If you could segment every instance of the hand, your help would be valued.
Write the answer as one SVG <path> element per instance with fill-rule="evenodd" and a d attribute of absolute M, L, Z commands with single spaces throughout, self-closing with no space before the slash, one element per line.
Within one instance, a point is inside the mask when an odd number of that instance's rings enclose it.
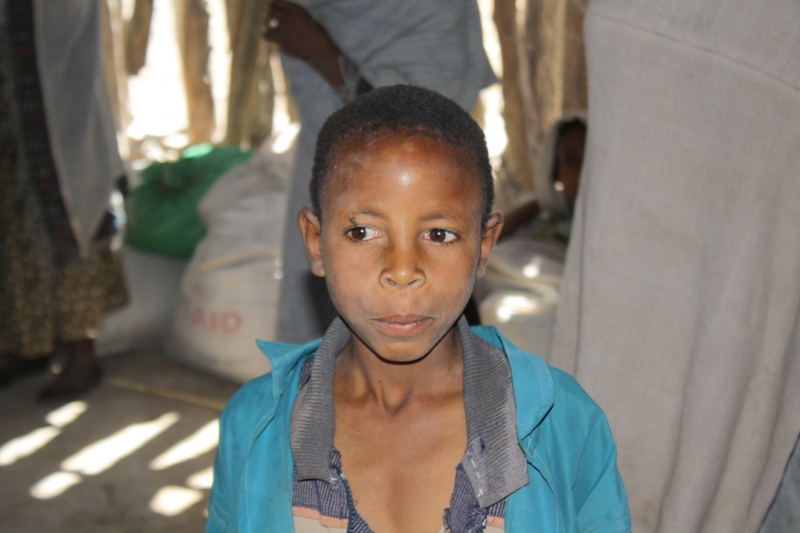
<path fill-rule="evenodd" d="M 335 87 L 343 85 L 345 81 L 342 75 L 339 65 L 339 58 L 342 54 L 323 26 L 316 22 L 303 7 L 284 0 L 274 0 L 271 4 L 264 21 L 263 28 L 263 38 L 276 44 L 280 49 L 305 61 L 315 68 Z"/>

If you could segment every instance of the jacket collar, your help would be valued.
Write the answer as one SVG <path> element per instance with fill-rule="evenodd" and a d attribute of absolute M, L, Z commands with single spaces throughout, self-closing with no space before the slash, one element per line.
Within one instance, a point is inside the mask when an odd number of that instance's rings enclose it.
<path fill-rule="evenodd" d="M 473 333 L 463 316 L 458 323 L 464 361 L 464 401 L 466 414 L 468 439 L 462 465 L 472 485 L 480 507 L 485 508 L 502 500 L 528 483 L 526 457 L 519 444 L 515 425 L 517 416 L 509 362 L 502 350 Z"/>
<path fill-rule="evenodd" d="M 257 339 L 256 344 L 265 356 L 269 359 L 271 366 L 270 372 L 272 376 L 272 396 L 276 400 L 282 396 L 289 381 L 290 374 L 297 364 L 314 354 L 321 343 L 323 339 L 318 339 L 303 345 L 288 344 Z"/>
<path fill-rule="evenodd" d="M 493 326 L 479 326 L 471 328 L 476 335 L 505 352 L 512 370 L 518 434 L 520 439 L 529 435 L 542 420 L 552 407 L 554 399 L 554 386 L 548 367 L 539 357 L 525 352 L 516 347 Z M 303 345 L 295 345 L 261 340 L 257 340 L 257 345 L 271 362 L 273 396 L 276 400 L 283 394 L 288 383 L 291 371 L 301 362 L 315 353 L 321 342 L 321 338 Z"/>
<path fill-rule="evenodd" d="M 350 330 L 338 316 L 328 329 L 311 363 L 310 372 L 303 368 L 298 393 L 291 410 L 290 435 L 290 444 L 296 472 L 298 480 L 317 479 L 334 482 L 337 476 L 330 470 L 330 463 L 335 431 L 335 417 L 333 395 L 334 378 L 336 357 L 344 350 L 351 338 Z"/>
<path fill-rule="evenodd" d="M 458 324 L 465 360 L 465 406 L 468 424 L 468 444 L 463 463 L 481 507 L 491 505 L 527 483 L 525 456 L 516 441 L 532 432 L 552 405 L 552 381 L 546 366 L 539 358 L 526 354 L 509 343 L 493 328 L 477 328 L 472 332 L 462 317 Z M 296 401 L 292 397 L 292 450 L 298 479 L 330 479 L 329 461 L 334 429 L 333 423 L 332 384 L 335 358 L 350 340 L 350 331 L 338 317 L 331 326 L 323 339 L 300 347 L 259 341 L 259 346 L 269 357 L 273 366 L 273 394 L 277 397 L 284 393 L 289 376 L 302 360 L 316 353 L 308 383 L 302 389 Z M 301 446 L 299 442 L 320 442 L 325 444 L 311 447 Z M 505 380 L 514 383 L 512 398 Z"/>
<path fill-rule="evenodd" d="M 517 432 L 520 440 L 528 436 L 541 422 L 553 406 L 554 400 L 554 386 L 550 370 L 540 357 L 525 352 L 516 347 L 493 326 L 480 326 L 472 328 L 473 332 L 482 339 L 499 348 L 505 353 L 511 367 L 515 401 L 517 408 Z"/>

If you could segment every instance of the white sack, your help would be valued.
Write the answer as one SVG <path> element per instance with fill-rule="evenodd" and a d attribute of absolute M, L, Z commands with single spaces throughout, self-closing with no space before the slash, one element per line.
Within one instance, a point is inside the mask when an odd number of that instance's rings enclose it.
<path fill-rule="evenodd" d="M 121 257 L 130 299 L 129 305 L 109 315 L 103 321 L 99 337 L 94 341 L 97 354 L 101 356 L 128 352 L 161 351 L 178 303 L 180 282 L 187 262 L 145 253 L 129 247 L 123 247 Z"/>
<path fill-rule="evenodd" d="M 196 249 L 182 281 L 180 303 L 165 348 L 168 355 L 190 365 L 237 382 L 243 382 L 269 371 L 269 362 L 254 343 L 257 338 L 273 340 L 275 336 L 279 282 L 282 275 L 280 253 L 287 198 L 286 190 L 291 154 L 276 155 L 265 149 L 250 162 L 232 169 L 215 183 L 197 207 L 208 232 Z"/>
<path fill-rule="evenodd" d="M 630 498 L 634 532 L 756 532 L 770 504 L 800 430 L 800 114 L 800 4 L 795 0 L 661 0 L 596 0 L 590 3 L 585 22 L 590 102 L 587 152 L 550 362 L 574 374 L 607 414 L 618 446 L 618 461 Z"/>

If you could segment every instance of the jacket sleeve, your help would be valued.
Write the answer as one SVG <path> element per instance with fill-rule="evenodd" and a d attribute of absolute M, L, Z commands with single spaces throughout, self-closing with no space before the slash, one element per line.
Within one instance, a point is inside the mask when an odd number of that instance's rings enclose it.
<path fill-rule="evenodd" d="M 595 419 L 588 433 L 585 447 L 579 463 L 574 488 L 578 507 L 578 531 L 597 533 L 628 532 L 632 529 L 625 488 L 616 463 L 616 448 L 605 415 L 601 412 Z"/>
<path fill-rule="evenodd" d="M 558 466 L 553 465 L 563 478 L 557 481 L 564 491 L 569 493 L 573 515 L 568 521 L 574 520 L 578 530 L 582 533 L 609 533 L 630 531 L 631 525 L 626 492 L 622 478 L 617 468 L 616 448 L 606 416 L 601 409 L 572 377 L 558 370 L 551 368 L 556 390 L 551 430 L 555 436 L 550 445 L 551 458 L 556 459 Z"/>
<path fill-rule="evenodd" d="M 209 500 L 206 533 L 220 533 L 238 529 L 244 497 L 241 492 L 242 482 L 251 439 L 259 417 L 271 408 L 272 373 L 268 373 L 245 384 L 230 400 L 220 416 L 220 436 L 214 466 L 214 479 Z"/>
<path fill-rule="evenodd" d="M 228 520 L 231 476 L 233 471 L 232 464 L 231 442 L 232 438 L 230 434 L 230 407 L 226 407 L 220 418 L 220 436 L 214 464 L 214 479 L 208 505 L 208 517 L 206 529 L 206 533 L 223 533 L 227 526 Z"/>

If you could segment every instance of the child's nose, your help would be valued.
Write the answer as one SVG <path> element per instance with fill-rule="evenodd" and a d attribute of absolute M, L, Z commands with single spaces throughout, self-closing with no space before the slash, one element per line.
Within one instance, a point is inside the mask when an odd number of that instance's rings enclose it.
<path fill-rule="evenodd" d="M 385 287 L 402 289 L 422 286 L 425 282 L 425 277 L 420 264 L 420 258 L 415 246 L 411 245 L 400 246 L 398 245 L 393 245 L 388 247 L 385 253 L 386 258 L 385 267 L 381 273 L 381 284 Z"/>

